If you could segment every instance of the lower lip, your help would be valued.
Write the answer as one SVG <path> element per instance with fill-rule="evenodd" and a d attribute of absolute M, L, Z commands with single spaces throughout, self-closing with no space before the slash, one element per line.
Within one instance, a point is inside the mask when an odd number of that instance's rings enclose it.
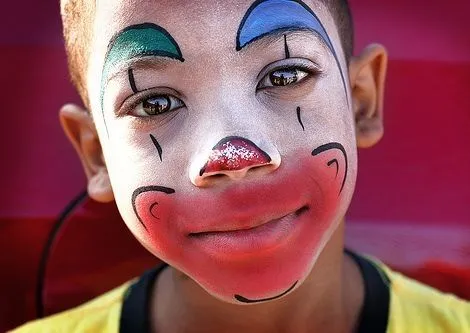
<path fill-rule="evenodd" d="M 300 228 L 302 218 L 306 215 L 308 208 L 306 206 L 281 218 L 273 220 L 254 228 L 241 230 L 192 234 L 189 236 L 192 241 L 205 252 L 213 256 L 234 258 L 240 256 L 244 256 L 252 254 L 259 254 L 266 251 L 271 251 L 281 246 L 294 237 L 297 232 Z"/>

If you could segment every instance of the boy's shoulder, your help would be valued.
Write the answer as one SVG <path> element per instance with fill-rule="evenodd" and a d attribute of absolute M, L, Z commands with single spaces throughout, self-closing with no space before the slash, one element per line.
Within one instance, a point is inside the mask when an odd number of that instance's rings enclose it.
<path fill-rule="evenodd" d="M 62 332 L 74 333 L 83 332 L 118 332 L 122 305 L 128 291 L 134 280 L 132 280 L 84 304 L 72 309 L 51 316 L 44 319 L 35 320 L 17 328 L 9 333 L 14 333 L 45 332 L 49 333 Z"/>
<path fill-rule="evenodd" d="M 410 333 L 427 332 L 431 333 L 436 332 L 460 332 L 470 333 L 470 303 L 451 294 L 446 294 L 431 287 L 409 278 L 393 270 L 381 263 L 373 259 L 368 259 L 382 271 L 385 283 L 388 284 L 390 292 L 387 333 L 409 332 Z"/>
<path fill-rule="evenodd" d="M 446 294 L 406 277 L 373 258 L 361 256 L 351 253 L 360 267 L 366 287 L 366 295 L 361 317 L 360 332 L 406 333 L 417 333 L 426 332 L 430 333 L 447 332 L 470 333 L 470 303 L 460 299 L 450 294 Z M 47 332 L 68 332 L 72 333 L 89 332 L 114 332 L 127 331 L 132 332 L 143 331 L 136 328 L 140 321 L 146 321 L 140 314 L 144 312 L 140 307 L 143 303 L 147 303 L 151 282 L 165 266 L 147 272 L 139 278 L 128 282 L 121 286 L 77 308 L 57 314 L 51 317 L 29 323 L 10 333 Z"/>

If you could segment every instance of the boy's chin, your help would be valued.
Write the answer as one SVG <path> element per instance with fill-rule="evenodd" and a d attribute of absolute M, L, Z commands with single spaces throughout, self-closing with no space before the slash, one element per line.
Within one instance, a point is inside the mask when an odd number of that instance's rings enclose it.
<path fill-rule="evenodd" d="M 248 260 L 223 260 L 219 257 L 213 257 L 207 256 L 200 261 L 170 260 L 164 260 L 173 267 L 183 273 L 205 290 L 211 296 L 221 301 L 238 305 L 250 305 L 276 301 L 286 297 L 300 287 L 309 276 L 323 250 L 331 239 L 341 220 L 337 220 L 321 233 L 311 235 L 307 245 L 301 237 L 294 239 L 279 248 L 266 253 L 257 255 Z M 161 253 L 154 254 L 162 258 Z M 305 219 L 309 218 L 307 213 Z"/>
<path fill-rule="evenodd" d="M 281 265 L 273 265 L 273 267 L 268 267 L 262 272 L 252 274 L 249 278 L 241 276 L 233 277 L 222 277 L 232 282 L 227 285 L 214 285 L 205 281 L 199 282 L 195 276 L 196 282 L 209 294 L 213 297 L 221 301 L 237 305 L 250 305 L 261 304 L 269 302 L 275 302 L 288 297 L 298 289 L 308 278 L 319 257 L 325 244 L 320 244 L 321 247 L 315 250 L 308 259 L 301 256 L 292 259 L 287 264 Z M 211 278 L 212 283 L 216 282 Z"/>

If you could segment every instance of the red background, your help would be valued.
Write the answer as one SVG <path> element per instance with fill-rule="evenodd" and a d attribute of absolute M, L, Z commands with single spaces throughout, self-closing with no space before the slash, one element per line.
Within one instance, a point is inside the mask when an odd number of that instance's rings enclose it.
<path fill-rule="evenodd" d="M 385 101 L 386 136 L 376 148 L 360 152 L 360 169 L 356 194 L 348 218 L 348 242 L 353 248 L 370 252 L 396 266 L 416 265 L 430 259 L 439 260 L 461 267 L 470 267 L 470 19 L 470 2 L 463 0 L 449 2 L 396 0 L 392 1 L 351 0 L 355 20 L 357 51 L 370 42 L 379 41 L 389 49 L 390 62 Z M 0 276 L 2 295 L 0 302 L 0 331 L 35 317 L 33 294 L 40 255 L 55 218 L 67 203 L 85 187 L 85 180 L 78 160 L 59 127 L 57 113 L 62 103 L 79 100 L 68 80 L 61 34 L 58 2 L 26 0 L 4 3 L 0 15 L 0 44 L 2 119 L 0 135 L 1 176 L 0 207 Z M 86 232 L 93 228 L 82 229 L 81 243 L 76 245 L 89 260 L 102 258 L 89 255 L 116 246 L 116 238 L 99 238 L 97 242 L 87 242 Z M 137 274 L 142 265 L 134 265 L 130 259 L 110 251 L 105 256 L 114 256 L 115 267 L 125 267 L 126 274 Z M 138 255 L 147 258 L 123 227 L 117 227 L 116 232 L 128 246 L 137 248 Z M 115 286 L 121 279 L 111 279 Z"/>

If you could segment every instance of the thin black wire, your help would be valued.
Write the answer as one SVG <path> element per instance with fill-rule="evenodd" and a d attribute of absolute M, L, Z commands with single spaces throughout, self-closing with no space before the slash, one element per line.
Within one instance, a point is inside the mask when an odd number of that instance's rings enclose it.
<path fill-rule="evenodd" d="M 41 255 L 38 271 L 36 289 L 35 297 L 36 307 L 36 312 L 37 318 L 44 318 L 44 303 L 43 294 L 44 282 L 46 274 L 47 266 L 52 246 L 60 230 L 64 223 L 73 211 L 75 209 L 87 198 L 87 191 L 83 189 L 75 198 L 71 200 L 63 210 L 56 221 L 52 227 Z"/>

